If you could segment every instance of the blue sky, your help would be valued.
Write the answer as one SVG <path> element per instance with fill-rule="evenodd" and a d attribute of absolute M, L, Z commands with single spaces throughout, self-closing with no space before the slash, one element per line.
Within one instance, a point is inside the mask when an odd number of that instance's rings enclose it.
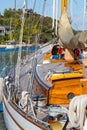
<path fill-rule="evenodd" d="M 69 0 L 69 13 L 71 17 L 72 23 L 72 27 L 77 30 L 82 30 L 83 28 L 83 13 L 84 7 L 83 9 L 84 5 L 84 0 Z M 2 0 L 0 3 L 0 12 L 3 13 L 4 9 L 14 8 L 14 2 L 15 0 Z M 48 0 L 46 2 L 45 15 L 53 17 L 52 16 L 52 0 Z M 37 0 L 36 4 L 35 11 L 41 14 L 42 14 L 43 1 L 45 0 Z M 16 0 L 17 3 L 16 6 L 18 8 L 22 8 L 23 6 L 23 1 L 25 0 Z M 58 0 L 58 18 L 60 18 L 61 13 L 60 9 L 61 5 L 61 0 Z M 33 8 L 34 0 L 28 0 L 28 8 Z M 87 30 L 87 10 L 86 8 L 86 13 L 84 21 L 85 21 L 84 27 L 86 27 L 83 29 Z M 71 3 L 72 1 L 72 5 Z"/>

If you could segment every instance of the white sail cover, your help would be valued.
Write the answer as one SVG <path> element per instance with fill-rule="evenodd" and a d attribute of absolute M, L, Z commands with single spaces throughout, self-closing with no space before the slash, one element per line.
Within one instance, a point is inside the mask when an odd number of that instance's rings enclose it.
<path fill-rule="evenodd" d="M 74 36 L 72 28 L 70 24 L 70 19 L 66 10 L 65 9 L 60 19 L 59 24 L 59 28 L 58 32 L 59 34 L 59 38 L 66 47 L 72 37 Z"/>

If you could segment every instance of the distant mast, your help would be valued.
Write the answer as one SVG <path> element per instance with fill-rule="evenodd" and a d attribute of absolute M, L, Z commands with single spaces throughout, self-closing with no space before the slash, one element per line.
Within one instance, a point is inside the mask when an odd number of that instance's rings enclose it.
<path fill-rule="evenodd" d="M 28 0 L 25 0 L 25 9 L 27 9 L 27 4 L 28 6 L 27 2 L 28 4 Z"/>
<path fill-rule="evenodd" d="M 14 1 L 15 11 L 16 9 L 16 0 Z"/>

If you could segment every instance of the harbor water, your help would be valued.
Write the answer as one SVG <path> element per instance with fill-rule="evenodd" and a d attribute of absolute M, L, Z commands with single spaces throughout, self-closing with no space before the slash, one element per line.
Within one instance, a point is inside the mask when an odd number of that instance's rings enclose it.
<path fill-rule="evenodd" d="M 10 49 L 12 48 L 9 49 L 4 47 L 5 48 L 1 47 L 3 48 L 0 48 L 0 77 L 2 77 L 6 76 L 10 69 L 15 66 L 15 65 L 17 61 L 18 52 L 19 48 L 14 48 Z M 37 49 L 38 49 L 38 47 L 32 46 L 29 47 L 25 46 L 26 47 L 22 47 L 22 58 L 28 54 L 29 54 L 33 52 Z"/>

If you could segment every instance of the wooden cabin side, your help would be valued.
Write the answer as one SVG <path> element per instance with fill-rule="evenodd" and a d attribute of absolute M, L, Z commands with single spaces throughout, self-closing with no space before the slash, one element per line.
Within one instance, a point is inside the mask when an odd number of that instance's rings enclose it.
<path fill-rule="evenodd" d="M 82 75 L 80 77 L 63 79 L 54 80 L 50 80 L 51 83 L 52 81 L 53 86 L 51 87 L 46 86 L 46 84 L 42 83 L 41 82 L 39 78 L 35 76 L 33 86 L 34 95 L 45 96 L 46 100 L 46 104 L 48 105 L 53 104 L 69 104 L 71 98 L 73 98 L 73 96 L 84 94 L 87 94 L 87 80 L 84 79 Z"/>
<path fill-rule="evenodd" d="M 56 80 L 55 80 L 51 82 L 55 85 L 49 90 L 49 98 L 48 96 L 49 100 L 49 104 L 55 104 L 53 103 L 58 104 L 69 104 L 71 98 L 74 96 L 82 94 L 82 87 L 80 85 L 80 78 L 74 78 L 74 79 Z"/>
<path fill-rule="evenodd" d="M 70 60 L 66 61 L 68 60 L 52 60 L 50 59 L 51 55 L 51 53 L 46 53 L 48 54 L 45 54 L 43 59 L 45 60 L 49 60 L 51 65 L 51 63 L 54 63 L 61 62 L 65 62 L 65 66 L 67 67 L 71 67 L 73 71 L 73 72 L 77 73 L 81 73 L 81 76 L 73 77 L 73 75 L 70 79 L 70 76 L 68 79 L 68 77 L 65 79 L 56 79 L 52 80 L 52 79 L 50 80 L 49 78 L 50 82 L 54 85 L 51 87 L 47 87 L 47 86 L 40 83 L 37 77 L 34 81 L 34 88 L 36 93 L 42 95 L 46 95 L 46 102 L 48 105 L 51 104 L 69 104 L 72 97 L 83 94 L 87 94 L 87 82 L 84 78 L 82 74 L 82 67 L 83 67 L 78 60 L 76 61 Z"/>

